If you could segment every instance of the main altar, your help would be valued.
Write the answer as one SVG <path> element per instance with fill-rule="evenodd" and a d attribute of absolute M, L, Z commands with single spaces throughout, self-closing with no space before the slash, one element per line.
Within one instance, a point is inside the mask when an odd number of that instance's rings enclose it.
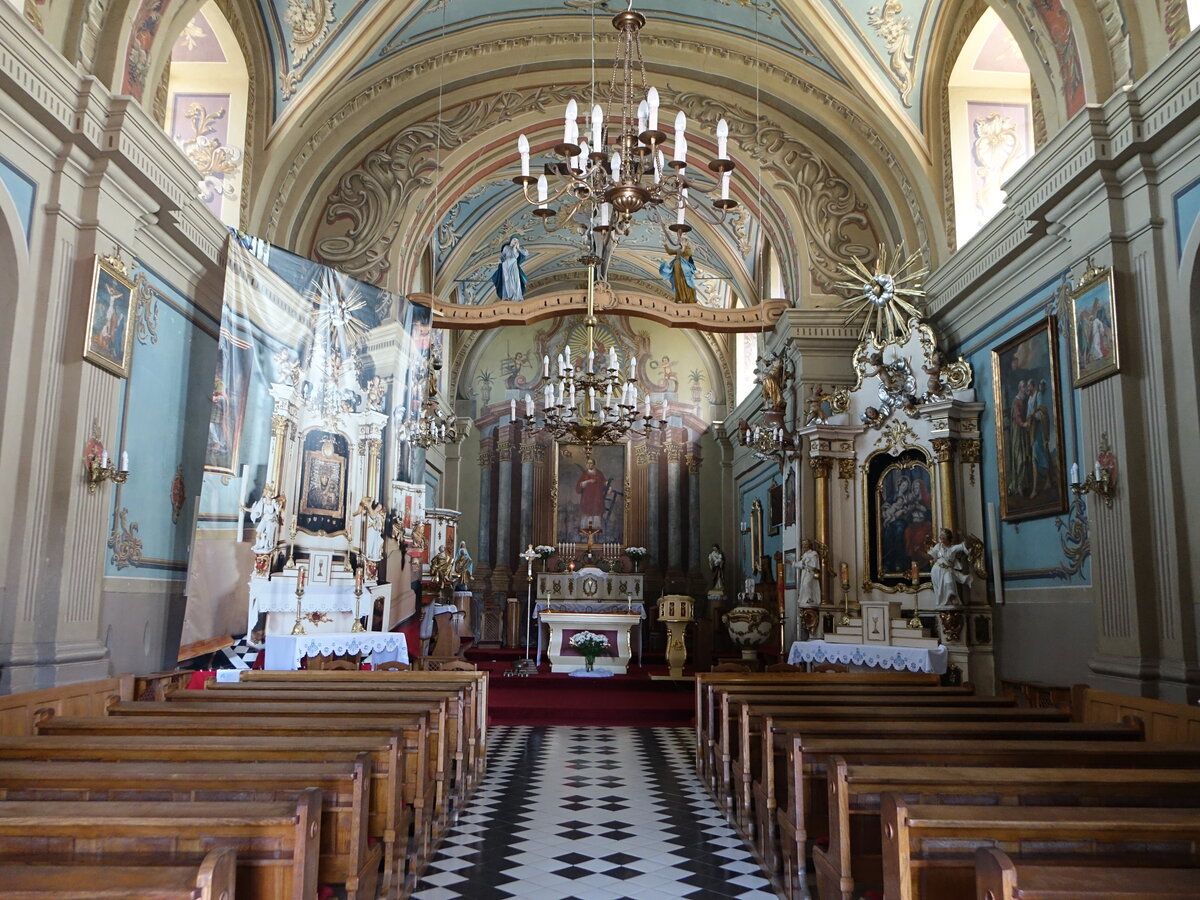
<path fill-rule="evenodd" d="M 642 657 L 642 625 L 647 615 L 642 595 L 642 575 L 627 573 L 610 573 L 593 566 L 586 566 L 578 570 L 556 573 L 544 573 L 537 576 L 537 598 L 532 614 L 538 622 L 538 641 L 536 661 L 539 666 L 544 654 L 549 658 L 552 672 L 569 672 L 583 664 L 583 658 L 568 642 L 575 633 L 586 630 L 607 636 L 612 655 L 598 658 L 595 667 L 624 675 L 635 652 L 640 666 Z"/>

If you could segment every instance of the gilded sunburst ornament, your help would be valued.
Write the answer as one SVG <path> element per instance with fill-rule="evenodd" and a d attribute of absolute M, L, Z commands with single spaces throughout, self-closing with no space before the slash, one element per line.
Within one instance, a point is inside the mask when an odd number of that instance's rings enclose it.
<path fill-rule="evenodd" d="M 853 293 L 837 307 L 851 310 L 844 323 L 849 324 L 861 316 L 863 320 L 859 336 L 860 341 L 871 335 L 878 346 L 908 341 L 909 333 L 909 319 L 921 317 L 922 313 L 918 303 L 926 294 L 920 283 L 929 270 L 920 264 L 920 252 L 915 252 L 905 257 L 903 247 L 897 247 L 889 254 L 881 245 L 873 273 L 860 258 L 854 256 L 852 265 L 839 265 L 839 270 L 848 280 L 835 283 L 834 287 Z"/>

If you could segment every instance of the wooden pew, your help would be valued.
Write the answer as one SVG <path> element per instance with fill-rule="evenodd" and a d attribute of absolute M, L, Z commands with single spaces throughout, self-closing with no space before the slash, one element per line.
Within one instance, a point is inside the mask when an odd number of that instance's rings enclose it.
<path fill-rule="evenodd" d="M 1155 900 L 1180 900 L 1197 897 L 1198 872 L 1194 869 L 1118 868 L 1107 866 L 1064 866 L 1023 862 L 1019 866 L 1003 851 L 992 848 L 978 848 L 975 855 L 976 900 Z"/>
<path fill-rule="evenodd" d="M 198 803 L 79 801 L 0 801 L 0 856 L 9 858 L 52 853 L 67 856 L 100 855 L 134 852 L 166 864 L 179 857 L 195 859 L 215 848 L 229 847 L 237 851 L 237 896 L 242 900 L 312 900 L 316 893 L 320 834 L 320 789 L 306 788 L 296 802 L 204 802 Z"/>
<path fill-rule="evenodd" d="M 746 699 L 764 703 L 803 701 L 834 703 L 838 698 L 869 697 L 877 699 L 908 696 L 970 698 L 975 696 L 971 686 L 881 685 L 860 684 L 838 685 L 728 685 L 716 683 L 704 687 L 704 720 L 697 719 L 698 741 L 702 755 L 697 771 L 710 787 L 710 791 L 718 795 L 729 774 L 722 758 L 722 748 L 731 746 L 730 725 L 737 719 L 730 705 L 734 699 Z M 1004 705 L 1006 701 L 992 698 L 992 702 Z"/>
<path fill-rule="evenodd" d="M 798 723 L 764 719 L 764 734 L 772 735 L 769 744 L 764 737 L 762 783 L 754 786 L 755 795 L 770 798 L 776 807 L 777 837 L 766 843 L 768 872 L 774 873 L 782 861 L 787 887 L 803 883 L 809 831 L 818 828 L 822 834 L 828 824 L 827 793 L 823 770 L 818 781 L 807 771 L 814 766 L 802 748 L 819 740 L 833 746 L 864 739 L 901 746 L 920 740 L 948 746 L 949 742 L 969 740 L 981 743 L 1047 741 L 1062 743 L 1078 741 L 1131 742 L 1141 739 L 1141 730 L 1127 724 L 1088 725 L 1074 722 L 884 721 L 869 722 L 837 721 Z"/>
<path fill-rule="evenodd" d="M 721 726 L 717 751 L 720 755 L 722 776 L 721 797 L 727 813 L 734 812 L 740 826 L 752 832 L 752 823 L 742 817 L 749 812 L 750 797 L 748 790 L 757 768 L 763 714 L 786 715 L 788 710 L 812 711 L 806 715 L 809 719 L 844 718 L 855 710 L 886 710 L 882 713 L 864 713 L 865 717 L 897 718 L 891 711 L 914 708 L 946 708 L 981 710 L 985 709 L 1015 711 L 1013 704 L 1004 698 L 977 698 L 969 695 L 928 693 L 890 695 L 873 692 L 833 697 L 813 696 L 780 697 L 775 695 L 741 694 L 720 692 Z M 1010 715 L 995 713 L 992 717 L 1009 721 Z M 1069 717 L 1059 712 L 1054 719 L 1064 721 Z"/>
<path fill-rule="evenodd" d="M 373 739 L 314 737 L 192 735 L 187 737 L 153 735 L 103 736 L 75 734 L 12 738 L 0 737 L 0 760 L 86 760 L 109 761 L 142 760 L 188 762 L 270 763 L 283 766 L 292 763 L 353 763 L 365 748 L 371 758 L 367 835 L 382 843 L 384 864 L 382 891 L 390 897 L 405 884 L 405 865 L 412 826 L 412 810 L 404 802 L 404 749 L 401 737 L 393 736 Z"/>
<path fill-rule="evenodd" d="M 446 778 L 448 700 L 442 699 L 433 701 L 397 701 L 360 706 L 334 702 L 312 702 L 283 705 L 272 702 L 248 702 L 238 705 L 238 713 L 247 719 L 258 722 L 277 717 L 306 717 L 310 731 L 326 732 L 334 722 L 344 719 L 369 720 L 390 723 L 407 716 L 428 716 L 427 735 L 428 751 L 424 758 L 428 765 L 433 786 L 432 801 L 432 814 L 438 828 L 444 828 L 448 820 L 448 793 Z M 111 703 L 107 710 L 110 717 L 176 717 L 208 720 L 229 718 L 232 714 L 229 705 L 221 701 L 200 701 L 191 703 L 144 701 Z"/>
<path fill-rule="evenodd" d="M 214 684 L 219 689 L 236 688 L 241 685 L 251 688 L 265 686 L 281 689 L 318 683 L 324 688 L 340 688 L 361 689 L 365 684 L 371 687 L 414 684 L 461 687 L 467 691 L 476 719 L 476 726 L 468 735 L 468 742 L 475 740 L 475 747 L 470 751 L 474 762 L 476 784 L 486 771 L 486 740 L 488 697 L 488 673 L 397 671 L 342 672 L 276 671 L 247 670 L 240 673 L 241 682 Z"/>
<path fill-rule="evenodd" d="M 706 771 L 701 736 L 707 732 L 707 723 L 713 720 L 709 689 L 716 686 L 801 687 L 826 687 L 836 689 L 857 685 L 870 685 L 940 687 L 939 676 L 916 673 L 887 672 L 841 673 L 752 673 L 738 674 L 716 673 L 695 673 L 696 770 L 704 782 L 709 783 L 710 773 Z"/>
<path fill-rule="evenodd" d="M 956 900 L 973 895 L 975 884 L 975 850 L 981 846 L 1001 849 L 1019 865 L 1023 858 L 1096 866 L 1151 866 L 1194 869 L 1200 866 L 1200 810 L 1127 807 L 1034 807 L 911 805 L 890 792 L 882 800 L 884 884 L 887 900 Z"/>
<path fill-rule="evenodd" d="M 200 728 L 195 716 L 111 716 L 94 718 L 48 717 L 37 724 L 37 733 L 46 735 L 193 736 L 198 732 L 217 737 L 285 737 L 315 740 L 338 736 L 357 739 L 364 750 L 380 739 L 398 738 L 403 748 L 402 760 L 404 767 L 401 779 L 404 801 L 412 811 L 412 834 L 396 834 L 396 851 L 404 850 L 408 863 L 405 869 L 409 881 L 422 872 L 435 841 L 434 829 L 436 816 L 431 815 L 433 788 L 427 755 L 430 749 L 429 715 L 389 717 L 387 724 L 373 717 L 324 719 L 317 726 L 311 718 L 303 716 L 254 716 L 237 720 L 224 716 L 205 717 Z"/>
<path fill-rule="evenodd" d="M 188 705 L 217 703 L 240 704 L 254 703 L 279 705 L 329 703 L 352 705 L 354 714 L 372 710 L 379 704 L 422 702 L 447 703 L 446 730 L 447 759 L 443 776 L 446 786 L 447 801 L 451 806 L 449 814 L 457 814 L 467 800 L 466 768 L 465 699 L 463 692 L 454 690 L 406 689 L 402 691 L 330 691 L 317 688 L 306 690 L 277 690 L 264 688 L 244 691 L 183 691 L 172 694 L 168 701 Z"/>
<path fill-rule="evenodd" d="M 322 796 L 318 878 L 323 883 L 344 884 L 348 900 L 374 900 L 383 845 L 368 846 L 368 792 L 371 762 L 370 754 L 362 752 L 351 762 L 297 763 L 247 763 L 178 761 L 160 762 L 141 760 L 105 761 L 90 760 L 85 767 L 72 760 L 0 760 L 0 800 L 47 801 L 80 800 L 171 802 L 223 801 L 294 802 L 307 787 L 319 788 Z"/>
<path fill-rule="evenodd" d="M 122 861 L 119 854 L 107 862 L 91 856 L 73 863 L 62 858 L 50 857 L 43 860 L 26 856 L 18 860 L 0 859 L 0 892 L 6 900 L 233 900 L 235 894 L 236 852 L 228 847 L 209 851 L 198 864 L 158 865 L 149 860 L 144 866 Z"/>
<path fill-rule="evenodd" d="M 909 803 L 1026 806 L 1131 806 L 1200 808 L 1200 769 L 1155 770 L 1069 767 L 929 766 L 852 764 L 837 756 L 828 767 L 829 849 L 812 848 L 820 897 L 853 900 L 869 885 L 882 883 L 880 797 L 890 791 Z M 1195 884 L 1200 892 L 1200 871 Z"/>

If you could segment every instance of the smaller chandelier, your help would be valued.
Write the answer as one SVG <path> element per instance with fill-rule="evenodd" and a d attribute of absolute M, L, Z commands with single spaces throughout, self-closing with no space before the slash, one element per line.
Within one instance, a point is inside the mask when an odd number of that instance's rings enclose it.
<path fill-rule="evenodd" d="M 571 98 L 566 107 L 562 142 L 553 149 L 561 161 L 546 165 L 543 175 L 531 176 L 529 142 L 523 133 L 517 141 L 522 173 L 513 179 L 549 232 L 580 217 L 599 239 L 628 234 L 633 216 L 644 209 L 663 230 L 669 243 L 677 243 L 692 227 L 685 222 L 688 209 L 699 210 L 693 195 L 720 194 L 711 201 L 717 223 L 739 203 L 730 197 L 730 178 L 736 164 L 727 156 L 728 124 L 722 117 L 716 127 L 717 158 L 707 164 L 715 180 L 704 184 L 687 175 L 686 115 L 681 111 L 675 118 L 671 161 L 664 156 L 667 134 L 659 129 L 659 94 L 655 87 L 647 87 L 639 37 L 646 17 L 630 8 L 615 15 L 612 22 L 619 34 L 620 52 L 614 56 L 611 90 L 621 107 L 619 129 L 611 141 L 603 109 L 598 104 L 591 107 L 588 135 L 581 140 L 577 102 Z M 561 218 L 551 204 L 562 200 L 570 204 Z M 640 77 L 640 87 L 635 89 L 634 76 Z M 635 95 L 643 98 L 635 108 Z M 611 124 L 618 127 L 615 112 Z"/>
<path fill-rule="evenodd" d="M 795 443 L 790 433 L 781 425 L 751 426 L 743 422 L 739 435 L 740 443 L 751 451 L 756 458 L 765 461 L 783 462 L 796 451 Z"/>
<path fill-rule="evenodd" d="M 640 397 L 636 381 L 636 357 L 630 356 L 627 376 L 622 375 L 615 346 L 595 354 L 594 330 L 597 320 L 594 311 L 595 258 L 586 258 L 588 273 L 586 356 L 577 369 L 564 351 L 554 363 L 556 374 L 551 376 L 551 361 L 547 355 L 543 359 L 543 390 L 541 419 L 537 418 L 535 401 L 530 393 L 524 396 L 525 428 L 531 433 L 545 432 L 559 442 L 583 445 L 588 453 L 595 444 L 617 444 L 631 435 L 646 436 L 668 425 L 669 403 L 664 399 L 659 408 L 659 418 L 655 420 L 649 396 Z M 517 399 L 510 400 L 511 418 L 517 422 Z"/>
<path fill-rule="evenodd" d="M 454 416 L 450 415 L 440 404 L 433 373 L 441 369 L 441 360 L 434 358 L 430 364 L 431 371 L 427 391 L 419 407 L 415 419 L 400 425 L 400 439 L 426 450 L 436 444 L 457 444 L 466 438 L 466 429 L 460 429 Z"/>

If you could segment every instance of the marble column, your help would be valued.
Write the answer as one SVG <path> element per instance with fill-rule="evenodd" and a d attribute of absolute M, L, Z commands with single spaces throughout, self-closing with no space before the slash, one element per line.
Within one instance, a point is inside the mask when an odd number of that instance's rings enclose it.
<path fill-rule="evenodd" d="M 700 531 L 700 474 L 701 458 L 694 453 L 690 453 L 685 457 L 688 474 L 688 563 L 687 570 L 690 575 L 702 578 Z"/>
<path fill-rule="evenodd" d="M 511 571 L 513 567 L 514 555 L 512 544 L 511 524 L 513 480 L 512 461 L 512 444 L 510 440 L 503 438 L 497 441 L 496 451 L 499 463 L 496 482 L 497 498 L 496 549 L 495 568 Z"/>
<path fill-rule="evenodd" d="M 667 505 L 668 509 L 667 522 L 668 551 L 667 564 L 670 571 L 681 571 L 683 564 L 683 541 L 681 506 L 681 464 L 684 454 L 683 444 L 669 443 L 665 447 L 667 459 Z"/>
<path fill-rule="evenodd" d="M 536 501 L 534 493 L 534 465 L 540 448 L 531 440 L 525 440 L 518 446 L 521 460 L 521 503 L 518 545 L 516 549 L 519 553 L 532 544 L 533 520 L 533 508 Z"/>
<path fill-rule="evenodd" d="M 662 524 L 659 513 L 660 504 L 659 469 L 660 448 L 647 442 L 645 449 L 647 488 L 647 533 L 649 540 L 646 546 L 650 551 L 652 560 L 661 564 L 661 560 L 654 560 L 661 546 L 662 530 Z"/>
<path fill-rule="evenodd" d="M 489 569 L 494 568 L 497 557 L 495 549 L 492 544 L 492 518 L 493 468 L 496 461 L 496 455 L 493 447 L 494 438 L 481 438 L 481 448 L 478 460 L 480 469 L 480 503 L 478 541 L 477 545 L 481 563 L 487 565 Z"/>

